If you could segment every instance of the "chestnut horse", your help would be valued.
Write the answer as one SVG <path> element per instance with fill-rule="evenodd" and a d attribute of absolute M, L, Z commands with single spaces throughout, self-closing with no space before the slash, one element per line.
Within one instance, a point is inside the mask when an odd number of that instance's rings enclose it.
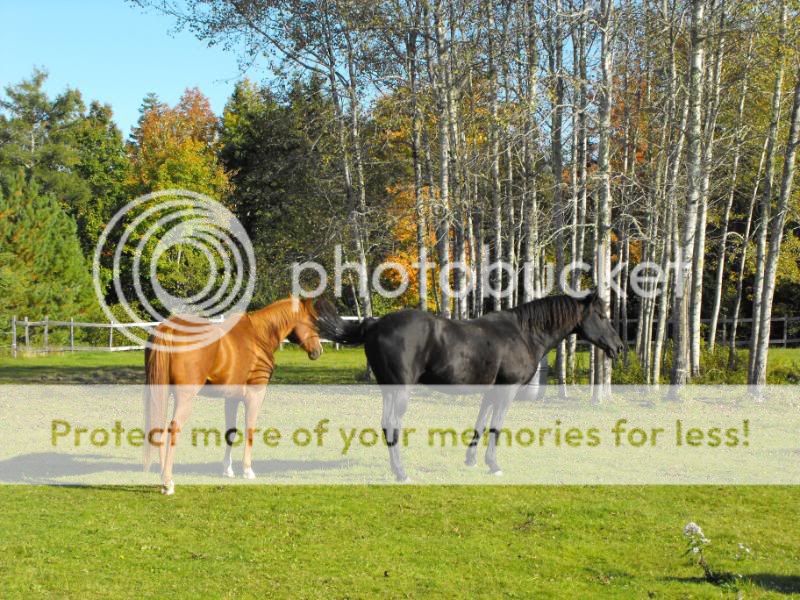
<path fill-rule="evenodd" d="M 205 385 L 214 385 L 212 395 L 224 395 L 226 405 L 226 449 L 223 475 L 232 477 L 231 448 L 228 432 L 235 430 L 239 402 L 244 402 L 247 438 L 255 429 L 266 388 L 275 367 L 274 352 L 286 337 L 302 346 L 312 361 L 318 359 L 323 351 L 316 325 L 317 311 L 311 299 L 285 298 L 254 312 L 232 316 L 224 325 L 194 318 L 175 316 L 158 325 L 150 338 L 146 352 L 145 427 L 148 437 L 145 447 L 145 469 L 149 469 L 151 446 L 158 445 L 159 451 L 163 495 L 174 494 L 173 469 L 177 440 L 191 413 L 193 399 Z M 252 467 L 252 444 L 248 438 L 244 445 L 243 474 L 248 480 L 255 477 Z M 171 385 L 176 404 L 172 420 L 166 428 L 166 414 L 170 389 Z M 187 332 L 196 332 L 203 336 L 211 334 L 204 344 L 190 343 Z"/>

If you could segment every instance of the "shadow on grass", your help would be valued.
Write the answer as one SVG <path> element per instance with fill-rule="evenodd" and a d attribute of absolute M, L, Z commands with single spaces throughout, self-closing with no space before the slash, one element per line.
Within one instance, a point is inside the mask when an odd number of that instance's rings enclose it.
<path fill-rule="evenodd" d="M 3 366 L 0 370 L 0 384 L 43 384 L 64 385 L 87 384 L 144 384 L 145 374 L 143 367 L 110 366 L 105 367 L 34 365 L 21 365 L 19 366 Z M 359 369 L 348 367 L 333 367 L 329 365 L 313 366 L 278 365 L 270 382 L 274 384 L 327 384 L 360 383 Z"/>
<path fill-rule="evenodd" d="M 0 371 L 0 383 L 11 384 L 34 384 L 39 383 L 64 385 L 75 384 L 141 384 L 144 380 L 144 367 L 130 367 L 112 366 L 104 367 L 33 365 L 22 365 L 20 366 L 4 366 Z"/>
<path fill-rule="evenodd" d="M 136 463 L 112 461 L 100 455 L 75 455 L 45 452 L 25 454 L 0 461 L 0 483 L 24 483 L 54 485 L 62 484 L 55 478 L 83 476 L 104 473 L 142 473 L 142 466 Z M 253 460 L 253 467 L 256 473 L 270 474 L 332 469 L 339 469 L 352 463 L 347 460 L 314 461 L 310 460 Z M 222 478 L 222 454 L 218 462 L 198 463 L 175 463 L 175 475 L 219 476 L 221 481 L 231 481 Z"/>
<path fill-rule="evenodd" d="M 744 584 L 748 583 L 767 591 L 785 594 L 795 594 L 800 593 L 800 575 L 786 575 L 770 573 L 757 573 L 753 574 L 743 574 L 740 583 Z M 710 583 L 705 577 L 670 577 L 665 580 L 682 583 L 705 584 Z M 732 582 L 727 584 L 711 584 L 722 588 L 733 584 Z"/>
<path fill-rule="evenodd" d="M 363 383 L 363 379 L 359 379 L 359 370 L 351 367 L 333 367 L 329 365 L 311 366 L 282 365 L 278 362 L 270 382 L 272 384 L 340 384 Z"/>
<path fill-rule="evenodd" d="M 781 575 L 769 573 L 758 573 L 744 576 L 746 580 L 760 587 L 765 590 L 789 594 L 800 593 L 800 575 Z"/>

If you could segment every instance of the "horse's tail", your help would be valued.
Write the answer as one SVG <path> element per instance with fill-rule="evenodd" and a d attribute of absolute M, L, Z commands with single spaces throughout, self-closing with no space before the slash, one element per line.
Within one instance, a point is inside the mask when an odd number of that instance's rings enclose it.
<path fill-rule="evenodd" d="M 170 352 L 162 347 L 169 342 L 168 335 L 161 334 L 150 337 L 151 346 L 145 350 L 145 360 L 146 382 L 144 393 L 144 399 L 145 432 L 143 464 L 144 470 L 148 472 L 152 459 L 153 442 L 157 440 L 164 444 L 169 392 L 169 370 Z M 155 436 L 151 441 L 151 437 L 154 427 L 162 430 L 160 436 Z M 152 343 L 154 339 L 158 340 L 154 347 Z"/>
<path fill-rule="evenodd" d="M 339 316 L 333 305 L 327 302 L 318 302 L 317 307 L 317 327 L 322 338 L 344 345 L 359 345 L 363 344 L 367 331 L 376 323 L 378 319 L 369 317 L 361 321 L 346 321 Z"/>

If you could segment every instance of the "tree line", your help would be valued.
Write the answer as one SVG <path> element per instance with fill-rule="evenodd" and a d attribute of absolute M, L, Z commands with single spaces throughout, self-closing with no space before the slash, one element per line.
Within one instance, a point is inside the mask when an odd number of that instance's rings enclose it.
<path fill-rule="evenodd" d="M 191 0 L 184 2 L 154 0 L 137 2 L 164 13 L 208 43 L 224 45 L 263 70 L 265 83 L 240 82 L 217 120 L 198 91 L 189 91 L 175 108 L 148 97 L 138 126 L 126 143 L 110 123 L 106 128 L 107 154 L 125 164 L 110 193 L 107 180 L 78 169 L 79 158 L 46 153 L 63 164 L 56 169 L 2 153 L 1 168 L 22 168 L 37 194 L 51 194 L 73 220 L 84 254 L 119 197 L 155 189 L 185 187 L 223 197 L 253 237 L 260 260 L 256 304 L 288 292 L 290 263 L 312 259 L 330 265 L 333 245 L 342 243 L 346 258 L 372 266 L 387 259 L 406 264 L 431 255 L 438 270 L 450 274 L 450 286 L 438 285 L 437 271 L 413 280 L 409 291 L 393 302 L 370 292 L 362 296 L 354 280 L 342 302 L 366 316 L 407 304 L 462 319 L 526 301 L 552 288 L 547 271 L 580 260 L 591 265 L 589 274 L 572 273 L 570 285 L 596 286 L 621 329 L 636 319 L 632 356 L 648 383 L 668 379 L 677 384 L 699 375 L 704 348 L 715 350 L 722 317 L 733 319 L 727 351 L 731 367 L 739 359 L 732 341 L 746 329 L 738 320 L 753 316 L 747 380 L 764 383 L 772 313 L 796 314 L 794 298 L 800 287 L 797 193 L 793 185 L 798 132 L 800 79 L 797 45 L 798 6 L 787 1 L 744 3 L 727 0 L 505 0 L 396 0 L 373 2 L 350 0 Z M 653 293 L 641 296 L 629 289 L 630 274 L 639 263 L 658 264 L 670 277 L 645 283 Z M 556 378 L 563 383 L 576 377 L 576 346 L 574 338 L 557 350 Z M 4 148 L 13 133 L 27 149 L 27 124 L 11 134 L 16 87 L 8 89 L 1 128 Z M 485 295 L 483 273 L 499 260 L 513 265 L 512 274 L 493 271 L 488 285 L 506 290 L 504 299 Z M 75 175 L 100 203 L 89 206 L 53 173 Z M 591 355 L 591 380 L 610 383 L 613 368 L 601 353 Z M 458 264 L 476 273 L 473 293 L 453 299 L 448 288 L 459 289 L 471 275 Z M 174 264 L 174 286 L 191 286 L 191 277 Z M 53 119 L 61 120 L 67 98 L 54 98 Z M 54 127 L 42 129 L 57 145 L 62 134 Z M 76 111 L 87 119 L 95 107 Z"/>
<path fill-rule="evenodd" d="M 376 123 L 404 158 L 407 176 L 393 183 L 395 194 L 412 196 L 417 257 L 431 250 L 440 269 L 449 272 L 451 261 L 481 270 L 498 261 L 533 264 L 530 285 L 523 285 L 520 269 L 496 282 L 511 293 L 484 303 L 482 291 L 455 300 L 434 278 L 417 281 L 418 306 L 463 319 L 529 299 L 543 290 L 546 262 L 554 261 L 557 273 L 570 261 L 583 260 L 592 265 L 592 281 L 622 327 L 630 314 L 638 319 L 634 345 L 646 381 L 660 381 L 665 352 L 671 353 L 670 381 L 679 384 L 700 373 L 701 346 L 715 347 L 721 315 L 733 318 L 729 360 L 736 361 L 734 341 L 741 316 L 753 316 L 747 380 L 764 383 L 771 318 L 777 297 L 789 311 L 798 280 L 797 195 L 792 192 L 798 133 L 798 5 L 784 0 L 752 3 L 723 0 L 529 0 L 517 1 L 455 0 L 319 1 L 140 0 L 140 4 L 165 12 L 206 42 L 237 48 L 247 57 L 265 57 L 277 77 L 297 73 L 321 78 L 331 99 L 354 255 L 367 263 L 376 237 L 373 214 L 385 206 L 371 193 L 366 174 L 381 166 L 369 127 Z M 673 267 L 667 280 L 656 284 L 661 294 L 634 298 L 626 288 L 631 267 L 642 261 Z M 557 378 L 564 382 L 574 370 L 575 341 L 558 348 Z M 592 364 L 593 382 L 610 382 L 612 366 L 597 352 Z M 466 273 L 453 268 L 452 288 L 458 289 Z M 623 292 L 611 293 L 612 272 Z M 370 313 L 370 294 L 361 300 Z"/>

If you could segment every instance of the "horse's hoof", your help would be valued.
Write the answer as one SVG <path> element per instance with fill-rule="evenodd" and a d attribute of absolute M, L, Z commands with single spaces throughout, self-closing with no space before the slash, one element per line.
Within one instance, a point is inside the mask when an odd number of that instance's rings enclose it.
<path fill-rule="evenodd" d="M 175 488 L 174 483 L 175 482 L 171 481 L 165 484 L 162 484 L 161 489 L 161 494 L 167 496 L 175 495 Z"/>
<path fill-rule="evenodd" d="M 477 466 L 477 460 L 473 459 L 468 459 L 465 461 L 465 465 L 468 467 L 473 467 Z"/>
<path fill-rule="evenodd" d="M 243 477 L 246 479 L 251 480 L 256 479 L 256 476 L 252 468 L 245 468 L 243 472 Z"/>
<path fill-rule="evenodd" d="M 496 469 L 498 470 L 490 470 L 490 474 L 494 476 L 498 476 L 499 477 L 503 475 L 503 471 L 500 469 Z"/>
<path fill-rule="evenodd" d="M 235 478 L 235 474 L 231 466 L 226 466 L 223 472 L 223 477 L 228 478 Z"/>
<path fill-rule="evenodd" d="M 411 478 L 407 476 L 403 477 L 405 478 L 398 478 L 398 483 L 403 484 L 411 484 L 412 482 Z"/>

